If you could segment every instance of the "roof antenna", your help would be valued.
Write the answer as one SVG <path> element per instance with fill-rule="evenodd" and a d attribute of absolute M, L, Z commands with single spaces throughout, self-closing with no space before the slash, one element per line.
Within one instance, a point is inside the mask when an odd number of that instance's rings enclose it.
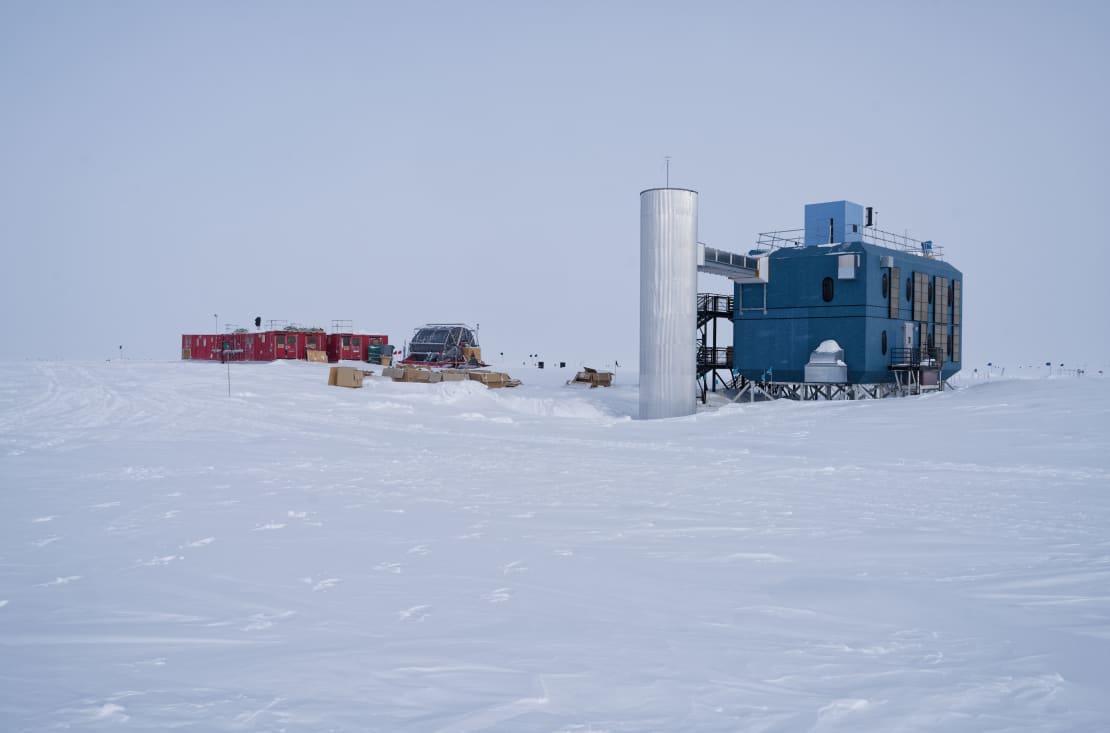
<path fill-rule="evenodd" d="M 669 188 L 669 168 L 670 164 L 671 156 L 668 155 L 663 157 L 665 157 L 666 183 L 666 188 Z"/>

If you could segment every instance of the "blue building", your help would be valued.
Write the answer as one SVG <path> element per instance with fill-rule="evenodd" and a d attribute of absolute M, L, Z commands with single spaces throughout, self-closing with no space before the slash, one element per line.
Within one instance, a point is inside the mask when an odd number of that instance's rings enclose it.
<path fill-rule="evenodd" d="M 805 369 L 813 352 L 826 341 L 835 340 L 842 350 L 848 384 L 892 383 L 898 366 L 937 367 L 941 379 L 949 378 L 961 369 L 962 273 L 941 259 L 941 251 L 930 243 L 884 232 L 871 226 L 872 211 L 847 200 L 805 205 L 805 229 L 761 235 L 759 248 L 749 254 L 764 259 L 758 276 L 736 282 L 733 314 L 735 369 L 748 380 L 805 383 Z"/>

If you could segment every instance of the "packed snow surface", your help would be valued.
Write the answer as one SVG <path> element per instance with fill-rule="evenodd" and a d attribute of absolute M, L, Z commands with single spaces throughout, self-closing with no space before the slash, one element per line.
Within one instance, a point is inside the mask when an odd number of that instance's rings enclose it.
<path fill-rule="evenodd" d="M 475 383 L 403 384 L 372 377 L 358 390 L 326 386 L 326 367 L 308 363 L 238 364 L 228 369 L 208 363 L 0 363 L 0 730 L 389 731 L 1110 731 L 1110 382 L 1101 378 L 991 380 L 924 397 L 859 402 L 712 404 L 689 418 L 638 421 L 634 370 L 619 370 L 611 390 L 564 386 L 575 370 L 509 369 L 525 385 L 495 392 Z"/>

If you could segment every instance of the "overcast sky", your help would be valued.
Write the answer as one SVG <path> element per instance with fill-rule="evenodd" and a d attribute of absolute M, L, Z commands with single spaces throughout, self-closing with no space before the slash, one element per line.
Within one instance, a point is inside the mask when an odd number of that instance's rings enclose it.
<path fill-rule="evenodd" d="M 713 246 L 745 252 L 761 231 L 802 227 L 804 203 L 845 198 L 878 208 L 881 228 L 936 241 L 965 276 L 964 363 L 1110 363 L 1108 245 L 1110 13 L 1104 2 L 577 3 L 479 2 L 0 2 L 0 303 L 7 318 L 0 358 L 112 358 L 179 358 L 180 335 L 251 322 L 255 316 L 328 327 L 333 319 L 352 319 L 359 330 L 389 335 L 398 345 L 427 320 L 479 323 L 486 353 L 632 361 L 638 353 L 638 191 L 664 183 L 663 156 L 672 156 L 671 184 L 700 191 L 700 238 Z M 701 290 L 729 291 L 728 281 L 702 275 Z"/>

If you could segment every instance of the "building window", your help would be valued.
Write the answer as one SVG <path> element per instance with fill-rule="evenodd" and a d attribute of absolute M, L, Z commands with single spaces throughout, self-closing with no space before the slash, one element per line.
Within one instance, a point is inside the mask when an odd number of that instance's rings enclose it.
<path fill-rule="evenodd" d="M 906 284 L 906 298 L 907 302 L 912 302 L 913 288 L 913 282 L 911 277 L 907 277 Z"/>
<path fill-rule="evenodd" d="M 935 287 L 933 278 L 930 278 L 928 286 L 928 303 L 931 304 L 934 302 L 934 291 Z"/>
<path fill-rule="evenodd" d="M 882 297 L 885 299 L 889 296 L 889 275 L 884 272 L 882 278 Z"/>
<path fill-rule="evenodd" d="M 954 292 L 955 288 L 951 286 L 948 290 L 948 305 L 951 306 L 954 304 Z"/>
<path fill-rule="evenodd" d="M 883 330 L 881 334 L 881 344 L 882 354 L 886 356 L 888 349 L 888 342 L 887 331 Z"/>
<path fill-rule="evenodd" d="M 822 299 L 826 302 L 832 302 L 834 295 L 834 280 L 830 277 L 825 277 L 822 282 Z"/>

